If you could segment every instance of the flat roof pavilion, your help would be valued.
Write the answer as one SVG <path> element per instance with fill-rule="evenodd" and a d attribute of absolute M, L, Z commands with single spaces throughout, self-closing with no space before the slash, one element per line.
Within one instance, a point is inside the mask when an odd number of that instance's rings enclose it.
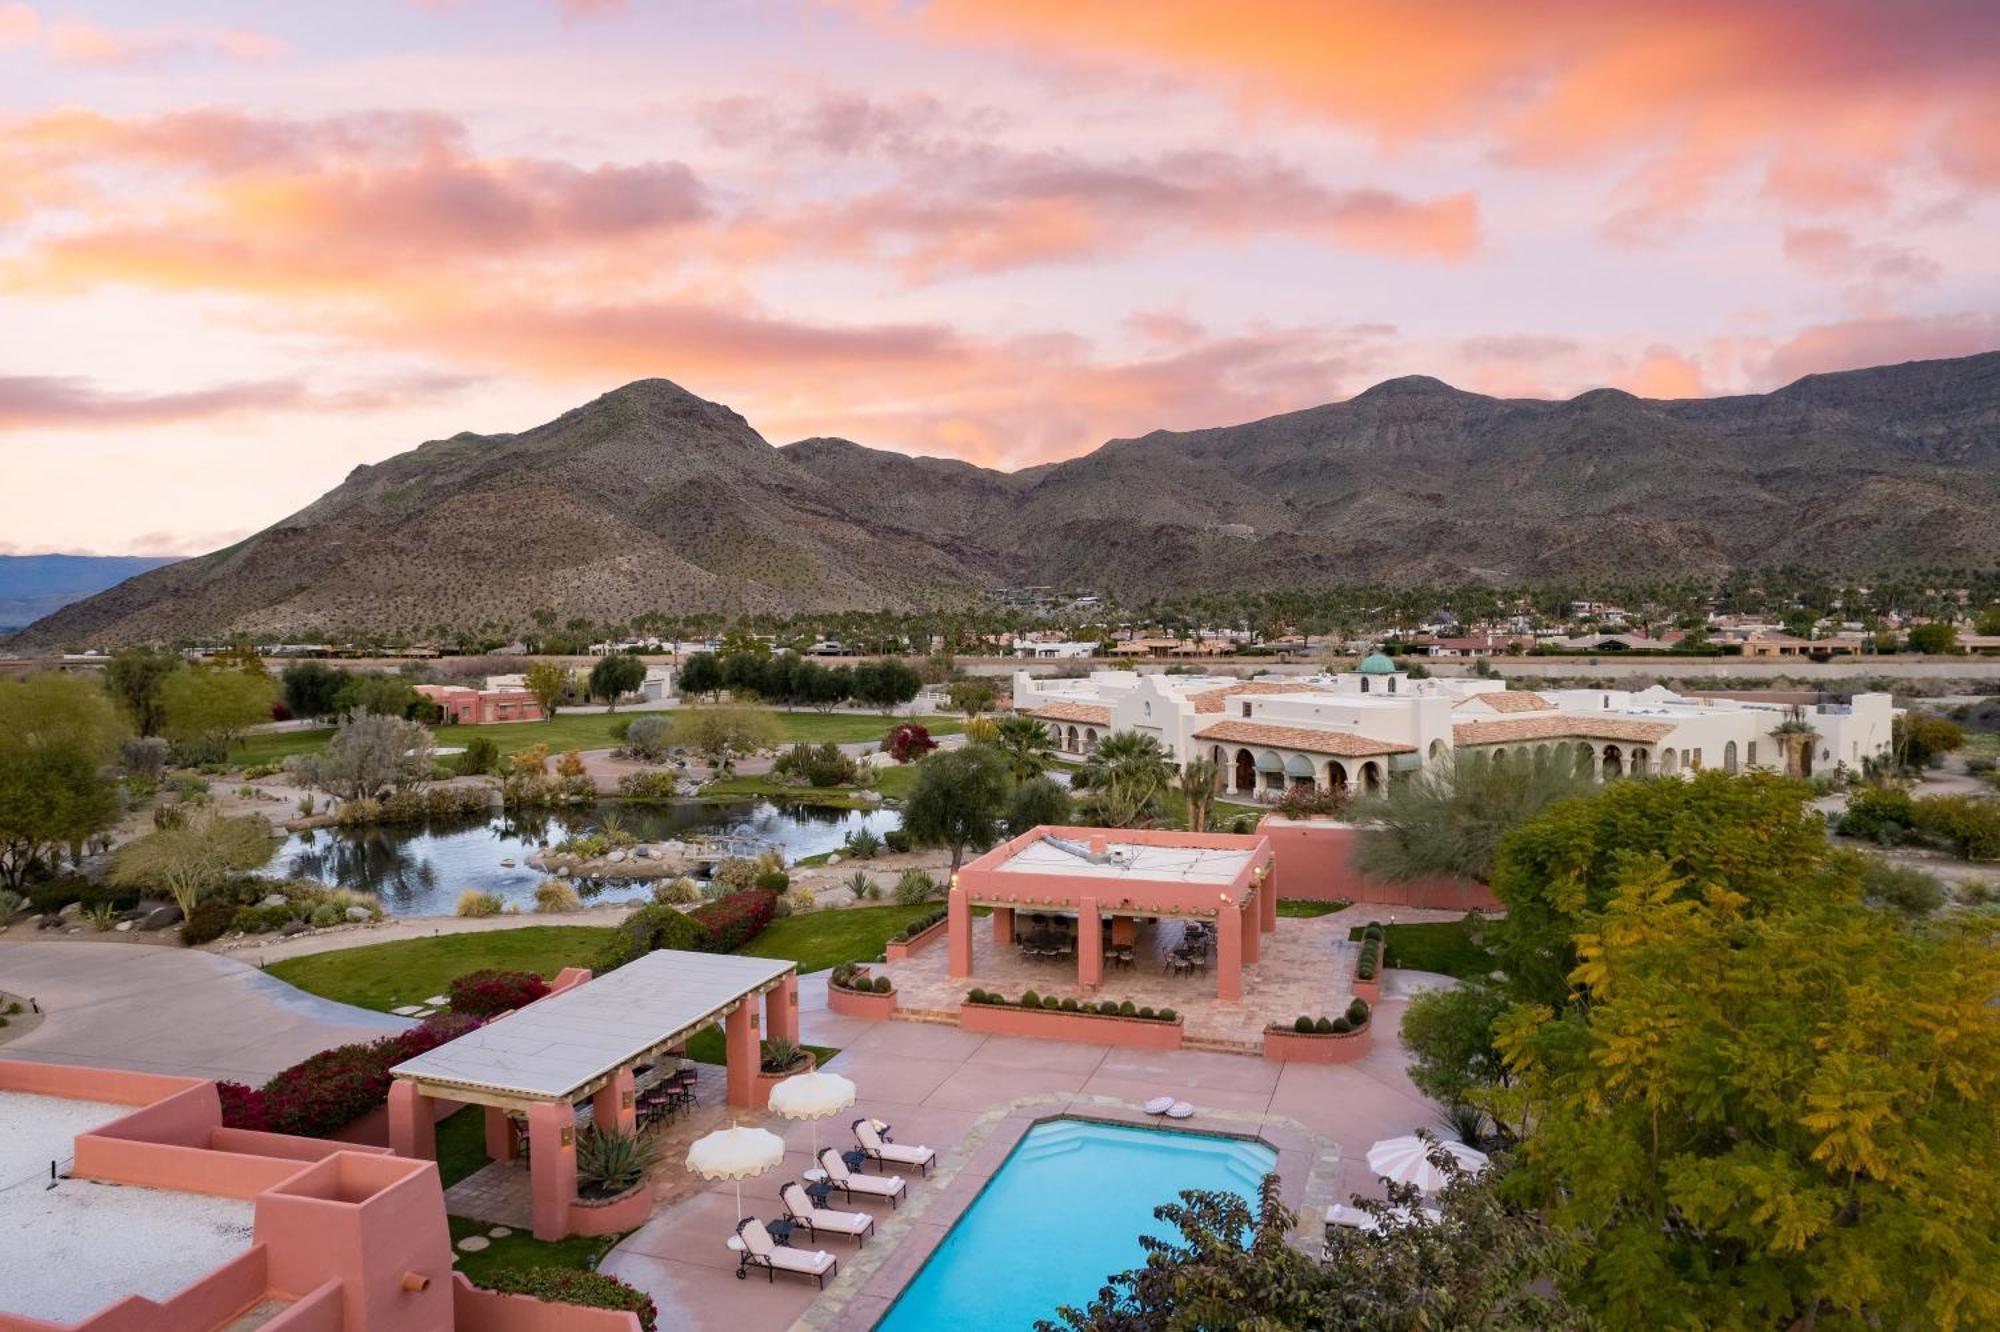
<path fill-rule="evenodd" d="M 1122 881 L 1156 881 L 1226 885 L 1236 881 L 1250 863 L 1255 848 L 1223 848 L 1188 845 L 1153 845 L 1108 839 L 1102 859 L 1093 858 L 1087 843 L 1045 836 L 1015 850 L 1000 863 L 990 867 L 995 873 L 1055 874 Z"/>

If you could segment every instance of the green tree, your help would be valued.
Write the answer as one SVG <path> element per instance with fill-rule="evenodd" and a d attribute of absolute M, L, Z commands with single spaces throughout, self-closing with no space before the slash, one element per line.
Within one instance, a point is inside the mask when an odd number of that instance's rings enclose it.
<path fill-rule="evenodd" d="M 178 654 L 149 647 L 135 647 L 116 651 L 107 663 L 105 673 L 106 688 L 119 703 L 139 735 L 152 736 L 160 733 L 163 717 L 160 699 L 161 686 L 170 675 L 184 668 L 185 663 Z"/>
<path fill-rule="evenodd" d="M 103 775 L 127 730 L 111 697 L 88 678 L 47 671 L 19 679 L 0 677 L 0 884 L 17 890 L 36 874 L 53 867 L 61 848 L 78 846 L 116 822 L 120 807 L 115 786 Z"/>
<path fill-rule="evenodd" d="M 971 716 L 976 716 L 992 708 L 997 699 L 997 691 L 991 681 L 977 678 L 969 678 L 954 682 L 948 687 L 947 695 L 951 708 Z"/>
<path fill-rule="evenodd" d="M 1186 801 L 1188 829 L 1193 832 L 1204 832 L 1208 830 L 1211 810 L 1222 785 L 1223 773 L 1221 766 L 1213 759 L 1206 757 L 1196 757 L 1182 766 L 1179 780 Z"/>
<path fill-rule="evenodd" d="M 1909 629 L 1907 636 L 1911 651 L 1928 654 L 1947 654 L 1957 651 L 1957 630 L 1951 623 L 1939 621 L 1915 625 Z"/>
<path fill-rule="evenodd" d="M 338 711 L 342 690 L 347 681 L 347 672 L 314 659 L 292 663 L 280 673 L 280 687 L 285 708 L 293 717 L 303 719 L 318 719 L 332 716 Z"/>
<path fill-rule="evenodd" d="M 956 875 L 968 846 L 987 847 L 999 838 L 1001 816 L 1010 790 L 1005 760 L 990 746 L 973 746 L 933 754 L 923 762 L 904 811 L 904 831 L 918 844 L 951 848 L 951 872 Z"/>
<path fill-rule="evenodd" d="M 1004 822 L 1009 836 L 1017 836 L 1037 826 L 1049 825 L 1062 826 L 1072 821 L 1072 803 L 1067 789 L 1053 779 L 1043 776 L 1017 782 L 1008 798 Z"/>
<path fill-rule="evenodd" d="M 605 700 L 609 711 L 615 711 L 616 703 L 621 695 L 635 691 L 643 684 L 646 676 L 646 666 L 638 656 L 628 653 L 611 653 L 597 660 L 589 674 L 589 689 L 591 696 Z"/>
<path fill-rule="evenodd" d="M 1420 1091 L 1447 1106 L 1491 1106 L 1484 1093 L 1507 1082 L 1506 1068 L 1494 1041 L 1494 1025 L 1510 1004 L 1503 990 L 1487 984 L 1466 984 L 1457 987 L 1422 991 L 1409 1001 L 1400 1028 L 1402 1042 L 1412 1059 L 1406 1071 Z"/>
<path fill-rule="evenodd" d="M 1123 731 L 1107 736 L 1087 758 L 1072 780 L 1074 788 L 1092 793 L 1092 806 L 1111 826 L 1127 826 L 1153 814 L 1172 782 L 1176 771 L 1155 737 L 1135 731 Z"/>
<path fill-rule="evenodd" d="M 1962 749 L 1965 739 L 1963 730 L 1955 721 L 1929 713 L 1910 711 L 1894 718 L 1892 724 L 1892 750 L 1899 765 L 1909 769 L 1923 769 L 1936 766 L 1946 754 Z"/>
<path fill-rule="evenodd" d="M 781 729 L 776 718 L 767 710 L 741 707 L 683 708 L 674 714 L 674 740 L 704 759 L 711 767 L 726 770 L 737 757 L 775 747 L 781 738 Z"/>
<path fill-rule="evenodd" d="M 1828 857 L 1829 873 L 1801 866 L 1800 891 L 1768 891 L 1778 863 L 1750 844 L 1759 828 L 1796 845 L 1786 819 L 1774 827 L 1751 808 L 1702 832 L 1679 816 L 1663 850 L 1629 851 L 1606 865 L 1606 893 L 1578 904 L 1571 985 L 1590 1000 L 1562 1010 L 1523 1004 L 1500 1021 L 1497 1041 L 1514 1079 L 1496 1098 L 1513 1122 L 1533 1125 L 1522 1144 L 1517 1193 L 1578 1239 L 1566 1291 L 1613 1327 L 1973 1328 L 2000 1325 L 2000 1039 L 2000 959 L 1991 918 L 1910 927 L 1862 904 L 1853 857 Z M 1713 853 L 1687 847 L 1693 836 L 1716 844 Z M 1661 841 L 1635 828 L 1626 843 Z"/>
<path fill-rule="evenodd" d="M 683 697 L 700 698 L 713 696 L 724 686 L 720 663 L 714 654 L 699 652 L 690 655 L 680 669 L 677 682 L 678 691 Z"/>
<path fill-rule="evenodd" d="M 883 658 L 861 663 L 853 667 L 853 695 L 857 701 L 878 708 L 886 715 L 915 698 L 923 684 L 920 674 L 915 668 L 896 658 Z"/>
<path fill-rule="evenodd" d="M 1038 720 L 1024 716 L 1009 716 L 997 720 L 994 744 L 1005 756 L 1015 781 L 1024 781 L 1041 775 L 1048 768 L 1053 752 L 1053 742 L 1045 726 Z"/>
<path fill-rule="evenodd" d="M 1817 891 L 1825 870 L 1826 846 L 1821 819 L 1807 804 L 1811 791 L 1806 784 L 1760 773 L 1738 776 L 1711 769 L 1687 779 L 1617 782 L 1590 796 L 1558 802 L 1506 835 L 1500 842 L 1490 883 L 1507 912 L 1487 928 L 1513 995 L 1557 1008 L 1570 1000 L 1576 957 L 1572 940 L 1585 916 L 1608 903 L 1628 862 L 1653 857 L 1663 862 L 1689 898 L 1723 890 L 1763 907 Z"/>
<path fill-rule="evenodd" d="M 1553 804 L 1597 789 L 1565 761 L 1544 766 L 1468 763 L 1433 769 L 1395 785 L 1356 808 L 1356 815 L 1370 820 L 1375 831 L 1357 845 L 1356 862 L 1369 874 L 1403 883 L 1452 875 L 1484 882 L 1491 880 L 1499 841 L 1508 833 Z"/>
<path fill-rule="evenodd" d="M 544 718 L 553 719 L 570 686 L 571 674 L 567 668 L 549 660 L 537 660 L 529 665 L 524 674 L 524 687 L 536 699 Z"/>
<path fill-rule="evenodd" d="M 271 719 L 277 689 L 268 674 L 209 666 L 189 669 L 170 674 L 160 687 L 163 735 L 184 755 L 198 762 L 221 762 L 248 728 Z"/>
<path fill-rule="evenodd" d="M 1979 615 L 1976 622 L 1976 633 L 1982 636 L 2000 636 L 2000 602 L 1985 608 Z"/>
<path fill-rule="evenodd" d="M 370 671 L 346 672 L 335 694 L 333 713 L 346 715 L 365 713 L 383 717 L 407 718 L 416 713 L 425 701 L 410 682 L 401 676 Z"/>
<path fill-rule="evenodd" d="M 292 756 L 287 767 L 304 783 L 348 800 L 372 799 L 390 789 L 409 786 L 428 778 L 432 764 L 433 740 L 430 730 L 417 722 L 359 711 L 346 716 L 321 753 Z"/>
<path fill-rule="evenodd" d="M 200 901 L 229 879 L 231 875 L 259 868 L 270 859 L 273 849 L 270 824 L 260 815 L 225 817 L 211 807 L 175 826 L 157 829 L 127 843 L 117 854 L 112 876 L 114 884 L 146 891 L 166 891 L 185 916 L 191 917 Z"/>

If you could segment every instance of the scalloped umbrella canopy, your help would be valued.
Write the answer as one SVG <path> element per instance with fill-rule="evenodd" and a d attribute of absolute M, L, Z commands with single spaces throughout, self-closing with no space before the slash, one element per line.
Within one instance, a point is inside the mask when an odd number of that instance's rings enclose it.
<path fill-rule="evenodd" d="M 1430 1144 L 1414 1135 L 1378 1141 L 1369 1149 L 1367 1160 L 1370 1170 L 1379 1176 L 1395 1182 L 1413 1184 L 1427 1193 L 1442 1187 L 1447 1182 L 1444 1175 L 1427 1158 L 1432 1149 L 1441 1148 L 1455 1158 L 1468 1172 L 1476 1173 L 1485 1167 L 1488 1159 L 1486 1155 L 1461 1143 L 1446 1141 Z"/>
<path fill-rule="evenodd" d="M 738 1221 L 742 1219 L 740 1180 L 761 1175 L 776 1167 L 784 1159 L 783 1139 L 766 1130 L 733 1125 L 729 1129 L 712 1132 L 694 1141 L 689 1147 L 685 1164 L 689 1170 L 707 1179 L 735 1181 Z"/>
<path fill-rule="evenodd" d="M 852 1081 L 841 1076 L 820 1071 L 814 1071 L 790 1076 L 774 1085 L 769 1100 L 769 1109 L 787 1119 L 811 1121 L 812 1126 L 813 1155 L 818 1156 L 817 1121 L 850 1108 L 856 1100 L 856 1088 Z"/>

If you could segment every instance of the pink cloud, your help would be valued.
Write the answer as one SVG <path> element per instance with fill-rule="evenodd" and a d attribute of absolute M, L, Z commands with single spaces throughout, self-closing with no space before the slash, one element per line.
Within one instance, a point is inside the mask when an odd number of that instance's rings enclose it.
<path fill-rule="evenodd" d="M 1808 374 L 1855 369 L 1915 360 L 1953 358 L 2000 349 L 2000 319 L 1984 313 L 1933 317 L 1892 316 L 1848 321 L 1808 328 L 1775 346 L 1754 377 L 1761 388 L 1778 388 Z"/>

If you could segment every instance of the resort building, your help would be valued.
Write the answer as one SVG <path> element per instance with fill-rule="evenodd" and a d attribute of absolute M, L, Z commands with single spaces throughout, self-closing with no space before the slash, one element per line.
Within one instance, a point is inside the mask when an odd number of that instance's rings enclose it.
<path fill-rule="evenodd" d="M 1393 778 L 1453 762 L 1565 763 L 1603 777 L 1691 771 L 1706 767 L 1814 772 L 1859 768 L 1890 753 L 1894 708 L 1888 694 L 1859 694 L 1846 704 L 1807 707 L 1724 698 L 1687 698 L 1666 689 L 1509 691 L 1498 679 L 1412 679 L 1389 657 L 1375 653 L 1352 672 L 1287 679 L 1244 680 L 1219 676 L 1100 671 L 1079 679 L 1038 679 L 1016 671 L 1013 688 L 1016 711 L 1043 722 L 1063 756 L 1086 759 L 1110 733 L 1150 734 L 1176 763 L 1206 755 L 1222 769 L 1226 794 L 1272 800 L 1294 785 L 1369 793 Z"/>
<path fill-rule="evenodd" d="M 542 709 L 535 696 L 524 688 L 474 688 L 467 686 L 425 684 L 414 686 L 415 692 L 440 706 L 443 724 L 472 725 L 543 720 Z"/>

